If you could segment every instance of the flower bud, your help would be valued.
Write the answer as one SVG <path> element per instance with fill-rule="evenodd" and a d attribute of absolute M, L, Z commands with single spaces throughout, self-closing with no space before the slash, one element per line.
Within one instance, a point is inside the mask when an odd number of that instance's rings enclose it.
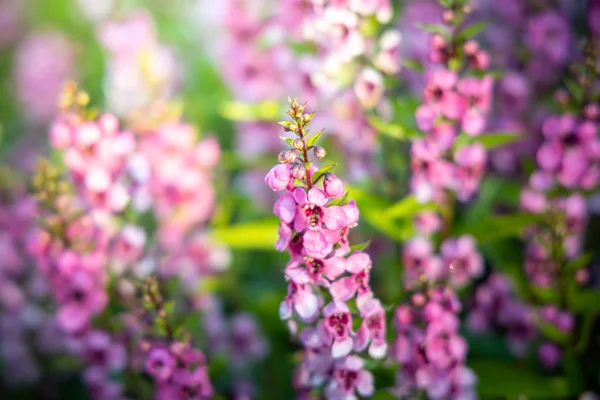
<path fill-rule="evenodd" d="M 270 170 L 265 178 L 265 182 L 272 190 L 277 191 L 281 191 L 287 188 L 290 182 L 291 178 L 291 166 L 288 164 L 278 164 Z"/>
<path fill-rule="evenodd" d="M 431 46 L 435 49 L 439 50 L 443 49 L 447 46 L 447 42 L 445 38 L 441 35 L 440 34 L 437 34 L 433 35 L 430 41 Z"/>
<path fill-rule="evenodd" d="M 321 159 L 325 157 L 327 153 L 325 149 L 324 148 L 319 146 L 315 146 L 313 150 L 314 155 L 319 159 Z"/>
<path fill-rule="evenodd" d="M 303 140 L 301 139 L 295 139 L 293 143 L 293 147 L 298 150 L 303 150 L 305 145 Z"/>
<path fill-rule="evenodd" d="M 306 169 L 304 165 L 300 163 L 296 163 L 292 168 L 292 176 L 296 179 L 303 179 L 306 175 Z"/>
<path fill-rule="evenodd" d="M 463 46 L 463 50 L 467 56 L 474 56 L 477 52 L 479 48 L 478 44 L 477 42 L 473 40 L 468 40 L 470 41 L 465 42 Z"/>
<path fill-rule="evenodd" d="M 342 180 L 332 173 L 326 173 L 323 185 L 325 191 L 329 197 L 336 198 L 340 198 L 344 196 L 345 190 L 344 185 Z"/>
<path fill-rule="evenodd" d="M 290 163 L 291 163 L 295 162 L 298 157 L 298 155 L 296 151 L 291 149 L 285 152 L 284 155 L 285 162 Z"/>
<path fill-rule="evenodd" d="M 285 157 L 286 153 L 287 152 L 280 152 L 278 155 L 278 162 L 282 164 L 287 163 L 287 161 Z"/>
<path fill-rule="evenodd" d="M 455 13 L 454 12 L 450 10 L 447 10 L 443 12 L 443 18 L 444 22 L 449 23 L 453 21 L 455 17 Z"/>

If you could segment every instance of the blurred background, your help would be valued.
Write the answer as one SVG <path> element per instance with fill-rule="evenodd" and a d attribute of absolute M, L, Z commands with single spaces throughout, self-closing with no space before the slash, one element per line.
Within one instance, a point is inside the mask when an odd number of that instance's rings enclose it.
<path fill-rule="evenodd" d="M 279 138 L 288 96 L 296 97 L 317 112 L 312 127 L 325 130 L 323 145 L 361 211 L 361 225 L 353 231 L 353 243 L 371 241 L 368 250 L 374 260 L 372 288 L 389 310 L 406 297 L 402 282 L 402 244 L 415 235 L 414 221 L 426 209 L 410 193 L 410 141 L 420 134 L 413 115 L 422 98 L 430 35 L 420 24 L 441 23 L 442 9 L 436 0 L 392 0 L 389 16 L 376 16 L 361 22 L 367 56 L 351 54 L 331 56 L 323 42 L 334 40 L 306 22 L 312 2 L 301 0 L 0 0 L 0 186 L 2 202 L 0 225 L 0 397 L 7 399 L 92 399 L 80 372 L 86 363 L 65 351 L 53 317 L 55 306 L 27 248 L 30 227 L 36 223 L 36 213 L 20 220 L 39 157 L 60 160 L 59 152 L 48 142 L 49 127 L 56 116 L 65 82 L 73 80 L 89 95 L 91 106 L 114 114 L 130 129 L 143 132 L 175 117 L 194 127 L 197 139 L 215 137 L 220 148 L 206 154 L 220 157 L 211 175 L 214 194 L 211 216 L 203 228 L 212 244 L 205 257 L 212 273 L 199 281 L 194 290 L 215 296 L 192 311 L 183 323 L 210 358 L 209 375 L 222 398 L 294 399 L 292 376 L 300 348 L 277 313 L 287 289 L 282 270 L 290 257 L 274 250 L 279 221 L 271 214 L 276 195 L 264 183 L 264 176 L 275 163 L 283 145 Z M 474 235 L 485 260 L 485 274 L 459 292 L 465 306 L 462 314 L 467 321 L 479 285 L 498 272 L 511 281 L 517 298 L 529 302 L 528 279 L 523 270 L 527 246 L 520 233 L 530 220 L 515 218 L 512 213 L 519 208 L 521 189 L 535 165 L 535 153 L 543 139 L 541 124 L 554 109 L 557 90 L 568 86 L 570 66 L 582 60 L 582 42 L 589 28 L 600 28 L 600 12 L 585 0 L 477 0 L 469 20 L 478 27 L 475 36 L 486 51 L 495 81 L 492 107 L 486 132 L 510 133 L 511 139 L 490 135 L 487 174 L 476 197 L 456 208 L 454 232 Z M 479 377 L 478 392 L 484 399 L 569 399 L 600 390 L 600 359 L 598 273 L 593 260 L 598 258 L 600 197 L 590 190 L 587 206 L 590 212 L 582 247 L 588 251 L 584 292 L 577 314 L 586 352 L 566 354 L 559 364 L 545 365 L 538 355 L 539 337 L 527 323 L 495 327 L 482 334 L 463 328 L 460 332 L 469 339 L 469 364 Z M 152 398 L 152 382 L 125 375 L 120 381 L 130 399 Z M 374 368 L 378 389 L 394 385 L 394 370 L 383 366 Z M 373 78 L 363 75 L 364 57 L 375 59 L 380 72 Z M 376 399 L 392 398 L 388 390 L 377 390 Z M 156 222 L 139 221 L 151 233 Z M 361 92 L 361 84 L 373 85 L 368 94 Z M 170 291 L 181 291 L 176 279 Z M 391 32 L 384 42 L 381 32 Z"/>

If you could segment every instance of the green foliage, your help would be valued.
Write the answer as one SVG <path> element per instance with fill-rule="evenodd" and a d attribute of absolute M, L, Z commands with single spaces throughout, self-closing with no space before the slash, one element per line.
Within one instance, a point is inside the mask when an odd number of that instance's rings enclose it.
<path fill-rule="evenodd" d="M 376 116 L 371 116 L 368 120 L 370 125 L 376 130 L 380 133 L 392 138 L 405 141 L 410 141 L 423 136 L 420 132 L 412 130 L 408 130 L 399 124 L 387 122 Z"/>
<path fill-rule="evenodd" d="M 495 132 L 491 133 L 485 133 L 479 136 L 472 136 L 462 132 L 455 140 L 453 146 L 455 151 L 456 150 L 465 145 L 470 144 L 479 143 L 488 150 L 493 150 L 520 139 L 522 136 L 516 133 L 502 132 Z"/>
<path fill-rule="evenodd" d="M 524 228 L 539 221 L 539 216 L 533 214 L 523 213 L 513 213 L 504 215 L 491 215 L 485 218 L 476 225 L 469 228 L 464 227 L 460 234 L 470 234 L 480 243 L 496 241 L 507 238 L 520 236 Z"/>
<path fill-rule="evenodd" d="M 449 37 L 449 33 L 450 34 L 448 30 L 445 26 L 437 24 L 423 23 L 417 23 L 416 26 L 421 29 L 425 31 L 430 33 L 439 34 L 445 37 Z"/>
<path fill-rule="evenodd" d="M 478 391 L 482 397 L 515 397 L 521 395 L 531 399 L 561 399 L 568 398 L 576 393 L 571 392 L 566 378 L 562 377 L 547 377 L 525 368 L 510 362 L 505 362 L 494 359 L 471 359 L 468 364 L 478 376 Z"/>
<path fill-rule="evenodd" d="M 323 178 L 325 174 L 335 168 L 337 164 L 332 164 L 327 166 L 326 166 L 319 169 L 313 173 L 312 178 L 312 182 L 316 183 L 317 182 L 322 178 Z"/>
<path fill-rule="evenodd" d="M 277 121 L 281 115 L 281 106 L 278 102 L 272 101 L 264 101 L 256 104 L 250 103 L 245 103 L 237 101 L 226 101 L 221 106 L 220 112 L 223 117 L 236 121 Z"/>
<path fill-rule="evenodd" d="M 459 33 L 458 37 L 463 40 L 471 38 L 474 36 L 478 35 L 480 33 L 487 27 L 488 23 L 483 21 L 482 22 L 478 22 L 468 26 Z"/>
<path fill-rule="evenodd" d="M 274 251 L 274 245 L 277 239 L 278 221 L 274 219 L 263 220 L 241 223 L 225 227 L 216 228 L 212 230 L 212 236 L 215 240 L 224 244 L 233 249 L 250 249 Z"/>

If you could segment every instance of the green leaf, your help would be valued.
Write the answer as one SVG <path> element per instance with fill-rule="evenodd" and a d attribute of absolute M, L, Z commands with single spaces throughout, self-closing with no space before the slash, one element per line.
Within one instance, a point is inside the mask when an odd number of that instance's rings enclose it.
<path fill-rule="evenodd" d="M 321 136 L 323 134 L 324 130 L 320 130 L 307 140 L 306 144 L 308 148 L 309 147 L 316 145 L 316 144 Z"/>
<path fill-rule="evenodd" d="M 369 124 L 380 133 L 395 139 L 400 140 L 410 141 L 423 136 L 420 132 L 414 131 L 408 131 L 398 124 L 387 122 L 376 116 L 372 116 L 368 118 Z"/>
<path fill-rule="evenodd" d="M 600 311 L 600 291 L 591 289 L 584 289 L 576 292 L 576 294 L 571 295 L 570 304 L 572 310 L 577 313 L 584 312 L 596 312 Z"/>
<path fill-rule="evenodd" d="M 350 247 L 350 252 L 358 251 L 362 251 L 364 250 L 370 245 L 371 241 L 370 240 L 366 241 L 366 242 L 354 245 Z"/>
<path fill-rule="evenodd" d="M 540 375 L 531 370 L 523 368 L 511 362 L 505 362 L 494 359 L 473 359 L 467 365 L 472 368 L 478 378 L 478 391 L 481 397 L 510 397 L 525 396 L 530 399 L 556 399 L 569 398 L 576 393 L 571 393 L 567 379 L 563 377 L 549 377 Z"/>
<path fill-rule="evenodd" d="M 500 132 L 495 132 L 491 133 L 485 133 L 480 136 L 472 136 L 462 132 L 455 140 L 453 146 L 455 150 L 467 144 L 479 143 L 487 149 L 490 150 L 498 148 L 520 139 L 522 136 L 516 133 Z"/>
<path fill-rule="evenodd" d="M 417 72 L 423 72 L 424 68 L 423 64 L 416 60 L 412 59 L 404 59 L 402 62 L 404 67 Z"/>
<path fill-rule="evenodd" d="M 222 104 L 220 110 L 220 114 L 225 118 L 237 121 L 277 121 L 280 117 L 280 104 L 273 101 L 264 101 L 256 104 L 239 102 L 237 101 L 230 101 Z"/>
<path fill-rule="evenodd" d="M 483 21 L 481 22 L 475 23 L 467 27 L 460 32 L 458 36 L 462 39 L 467 39 L 477 35 L 487 27 L 488 23 Z"/>
<path fill-rule="evenodd" d="M 558 329 L 555 325 L 547 323 L 540 323 L 539 327 L 544 337 L 548 338 L 557 343 L 564 344 L 570 339 L 570 335 Z"/>
<path fill-rule="evenodd" d="M 588 266 L 592 259 L 592 254 L 588 252 L 588 253 L 581 254 L 581 255 L 574 259 L 567 262 L 565 266 L 567 271 L 573 272 L 586 267 Z"/>
<path fill-rule="evenodd" d="M 312 182 L 315 183 L 319 181 L 325 174 L 326 173 L 333 169 L 337 164 L 335 163 L 330 165 L 329 165 L 319 169 L 313 173 L 312 178 Z"/>
<path fill-rule="evenodd" d="M 287 138 L 283 136 L 280 136 L 280 139 L 292 147 L 293 147 L 294 141 L 295 140 L 291 138 Z"/>
<path fill-rule="evenodd" d="M 471 234 L 478 242 L 487 242 L 512 237 L 518 237 L 524 228 L 539 221 L 539 217 L 533 214 L 523 213 L 514 213 L 512 214 L 494 216 L 490 216 L 482 220 L 477 225 L 461 228 L 462 234 Z"/>
<path fill-rule="evenodd" d="M 402 242 L 411 237 L 414 233 L 414 229 L 412 221 L 406 221 L 400 222 L 385 216 L 385 212 L 390 206 L 388 201 L 359 188 L 351 186 L 347 186 L 349 197 L 354 199 L 357 203 L 360 210 L 362 219 L 375 229 L 385 234 L 394 240 Z"/>
<path fill-rule="evenodd" d="M 407 196 L 402 200 L 396 203 L 390 207 L 385 211 L 385 215 L 390 218 L 404 219 L 411 218 L 420 212 L 427 210 L 434 210 L 438 208 L 434 203 L 428 203 L 424 204 L 419 202 L 414 196 Z"/>
<path fill-rule="evenodd" d="M 277 239 L 278 221 L 273 219 L 263 220 L 242 223 L 222 228 L 217 228 L 213 229 L 212 234 L 213 239 L 226 245 L 233 249 L 247 249 L 274 250 L 274 245 Z"/>
<path fill-rule="evenodd" d="M 416 25 L 417 27 L 430 33 L 436 33 L 441 35 L 445 37 L 448 37 L 449 33 L 447 29 L 447 28 L 442 25 L 437 24 L 421 23 L 417 23 Z"/>

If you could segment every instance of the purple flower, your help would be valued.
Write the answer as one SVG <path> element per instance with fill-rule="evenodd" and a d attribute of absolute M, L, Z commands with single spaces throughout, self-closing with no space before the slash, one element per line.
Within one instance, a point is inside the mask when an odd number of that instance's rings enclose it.
<path fill-rule="evenodd" d="M 368 371 L 364 370 L 364 361 L 358 356 L 351 355 L 335 363 L 334 372 L 334 379 L 328 385 L 325 390 L 328 399 L 356 399 L 355 392 L 361 396 L 368 397 L 372 396 L 374 392 L 374 379 L 372 374 Z"/>
<path fill-rule="evenodd" d="M 441 244 L 441 254 L 450 276 L 450 283 L 457 287 L 462 287 L 466 285 L 483 274 L 483 260 L 476 247 L 475 241 L 471 236 L 463 235 L 456 239 L 448 239 Z"/>
<path fill-rule="evenodd" d="M 147 373 L 160 382 L 167 381 L 172 375 L 176 367 L 176 359 L 167 348 L 161 347 L 157 347 L 150 350 L 146 359 L 145 365 L 145 369 Z"/>

